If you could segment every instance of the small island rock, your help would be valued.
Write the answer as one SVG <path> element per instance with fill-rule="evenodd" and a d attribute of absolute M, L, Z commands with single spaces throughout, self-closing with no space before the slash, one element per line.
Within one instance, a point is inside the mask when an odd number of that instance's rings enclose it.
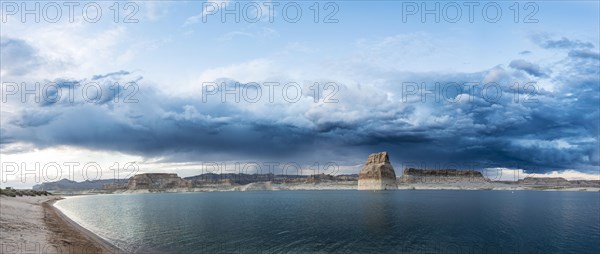
<path fill-rule="evenodd" d="M 368 159 L 359 174 L 358 186 L 358 190 L 393 190 L 397 189 L 396 176 L 394 169 L 391 164 L 387 152 L 381 152 L 369 155 Z"/>

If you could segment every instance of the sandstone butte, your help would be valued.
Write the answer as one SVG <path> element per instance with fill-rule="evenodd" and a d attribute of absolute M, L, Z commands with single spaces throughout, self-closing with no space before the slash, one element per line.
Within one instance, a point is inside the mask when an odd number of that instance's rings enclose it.
<path fill-rule="evenodd" d="M 133 190 L 139 189 L 160 190 L 178 188 L 188 188 L 192 187 L 191 182 L 181 179 L 177 174 L 169 173 L 147 173 L 136 175 L 130 178 L 127 185 L 128 189 Z"/>
<path fill-rule="evenodd" d="M 358 186 L 358 190 L 397 190 L 396 175 L 394 169 L 391 164 L 387 152 L 381 152 L 369 155 L 368 159 L 359 174 Z"/>

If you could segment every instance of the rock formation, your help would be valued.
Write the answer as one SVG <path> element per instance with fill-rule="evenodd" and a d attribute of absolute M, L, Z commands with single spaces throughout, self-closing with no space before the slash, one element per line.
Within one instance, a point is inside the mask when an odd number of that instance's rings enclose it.
<path fill-rule="evenodd" d="M 177 174 L 165 173 L 148 173 L 146 174 L 139 174 L 134 176 L 129 179 L 128 184 L 128 189 L 132 190 L 144 189 L 161 191 L 162 190 L 178 188 L 188 188 L 192 187 L 191 182 L 180 178 Z"/>
<path fill-rule="evenodd" d="M 405 168 L 402 176 L 400 179 L 400 183 L 450 183 L 471 182 L 475 182 L 480 183 L 489 181 L 478 171 L 470 170 L 442 169 L 438 170 L 417 169 L 412 168 Z"/>
<path fill-rule="evenodd" d="M 359 174 L 358 186 L 358 190 L 388 190 L 397 189 L 396 178 L 395 172 L 389 160 L 387 152 L 382 152 L 369 155 L 368 159 Z"/>
<path fill-rule="evenodd" d="M 563 178 L 559 177 L 538 178 L 536 177 L 526 177 L 523 179 L 518 180 L 518 183 L 522 185 L 536 185 L 541 186 L 545 185 L 558 186 L 567 186 L 571 185 L 569 181 Z"/>
<path fill-rule="evenodd" d="M 572 180 L 570 181 L 560 177 L 526 177 L 523 179 L 521 179 L 514 183 L 523 186 L 536 186 L 541 187 L 545 186 L 560 187 L 596 187 L 596 188 L 600 187 L 600 180 Z"/>
<path fill-rule="evenodd" d="M 273 184 L 294 183 L 300 184 L 303 183 L 309 183 L 313 184 L 325 182 L 349 182 L 358 180 L 358 175 L 331 175 L 327 174 L 307 175 L 301 175 L 297 174 L 291 175 L 276 175 L 272 173 L 262 174 L 246 174 L 240 173 L 236 174 L 232 173 L 222 174 L 207 173 L 207 174 L 198 175 L 184 178 L 186 180 L 192 182 L 193 187 L 203 187 L 211 185 L 224 185 L 228 186 L 243 185 L 260 182 L 272 182 Z"/>
<path fill-rule="evenodd" d="M 103 189 L 103 186 L 109 184 L 119 184 L 126 183 L 128 180 L 118 179 L 110 179 L 92 180 L 88 180 L 80 182 L 72 181 L 67 179 L 63 179 L 58 181 L 52 182 L 47 182 L 40 184 L 35 185 L 31 188 L 34 190 L 59 191 L 68 191 L 91 190 L 99 190 Z"/>

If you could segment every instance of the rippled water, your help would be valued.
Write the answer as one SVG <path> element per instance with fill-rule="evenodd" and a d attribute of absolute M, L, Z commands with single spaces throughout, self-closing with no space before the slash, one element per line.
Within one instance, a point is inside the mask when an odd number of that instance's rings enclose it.
<path fill-rule="evenodd" d="M 161 252 L 174 253 L 420 253 L 600 253 L 600 193 L 568 192 L 504 191 L 407 191 L 370 192 L 348 191 L 275 191 L 253 192 L 175 193 L 83 196 L 70 198 L 57 202 L 57 207 L 77 222 L 128 252 L 144 252 L 150 249 Z"/>

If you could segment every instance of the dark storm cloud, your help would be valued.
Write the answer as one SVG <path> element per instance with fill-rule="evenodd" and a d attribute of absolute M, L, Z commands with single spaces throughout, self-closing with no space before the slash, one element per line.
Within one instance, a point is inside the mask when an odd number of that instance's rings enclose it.
<path fill-rule="evenodd" d="M 134 97 L 140 101 L 136 103 L 115 103 L 112 99 L 98 98 L 89 98 L 95 100 L 92 104 L 76 98 L 74 102 L 62 101 L 19 112 L 9 122 L 6 129 L 7 133 L 2 135 L 2 143 L 14 141 L 13 135 L 17 136 L 17 141 L 32 143 L 41 148 L 59 145 L 70 145 L 105 150 L 114 150 L 146 156 L 163 156 L 168 158 L 172 155 L 177 158 L 196 161 L 213 159 L 216 154 L 229 153 L 230 158 L 255 158 L 272 159 L 272 156 L 284 157 L 309 151 L 322 141 L 317 140 L 314 131 L 283 124 L 275 123 L 271 120 L 247 114 L 235 106 L 219 103 L 205 104 L 199 99 L 170 98 L 151 89 L 143 89 Z M 108 78 L 101 78 L 98 83 L 106 84 Z M 76 85 L 77 89 L 81 89 L 84 85 Z M 80 90 L 76 90 L 74 94 L 79 94 Z"/>
<path fill-rule="evenodd" d="M 8 135 L 7 131 L 3 128 L 0 128 L 0 145 L 9 144 L 14 142 L 12 141 L 14 141 L 12 137 Z"/>
<path fill-rule="evenodd" d="M 34 111 L 28 110 L 24 110 L 20 115 L 18 119 L 14 119 L 10 124 L 16 125 L 23 128 L 37 127 L 48 124 L 52 121 L 57 118 L 60 113 L 40 111 L 36 110 Z"/>
<path fill-rule="evenodd" d="M 104 75 L 97 75 L 90 80 L 85 79 L 81 80 L 74 80 L 60 79 L 50 82 L 44 82 L 44 86 L 40 86 L 41 94 L 39 104 L 41 106 L 51 106 L 56 104 L 63 105 L 73 105 L 90 103 L 101 104 L 106 104 L 111 101 L 132 102 L 131 95 L 139 89 L 139 82 L 141 77 L 123 82 L 119 80 L 122 75 L 128 75 L 132 73 L 122 71 Z"/>
<path fill-rule="evenodd" d="M 123 152 L 151 158 L 160 157 L 163 161 L 188 162 L 230 160 L 291 161 L 305 163 L 334 161 L 349 165 L 361 164 L 369 153 L 388 150 L 397 169 L 412 163 L 420 166 L 466 168 L 505 167 L 521 168 L 538 173 L 559 169 L 572 168 L 588 172 L 597 172 L 600 163 L 598 143 L 599 123 L 600 82 L 598 78 L 598 61 L 578 60 L 580 55 L 571 55 L 560 62 L 564 69 L 551 70 L 557 74 L 548 81 L 555 85 L 552 91 L 540 88 L 532 95 L 525 90 L 522 70 L 537 78 L 543 76 L 542 67 L 522 60 L 515 60 L 508 65 L 516 71 L 497 66 L 481 72 L 444 74 L 428 73 L 387 73 L 381 75 L 381 85 L 358 87 L 340 84 L 338 103 L 315 104 L 310 96 L 296 103 L 270 103 L 266 100 L 256 103 L 222 103 L 218 100 L 202 101 L 201 96 L 174 97 L 163 94 L 140 83 L 135 103 L 123 103 L 122 99 L 128 88 L 119 86 L 116 93 L 102 96 L 90 103 L 77 99 L 73 102 L 60 101 L 41 105 L 26 105 L 27 109 L 8 116 L 8 124 L 2 126 L 0 144 L 26 142 L 40 148 L 64 145 Z M 442 84 L 479 81 L 483 84 L 485 80 L 496 82 L 503 95 L 492 100 L 477 92 L 470 97 L 467 91 L 453 93 L 451 97 L 436 101 L 430 96 L 424 102 L 416 95 L 404 102 L 402 82 L 425 83 L 432 89 L 437 81 Z M 141 80 L 126 71 L 121 71 L 114 74 L 97 75 L 90 79 L 106 89 L 131 80 Z M 85 78 L 77 82 L 57 81 L 63 88 L 76 89 L 79 95 L 85 83 Z M 229 90 L 235 81 L 225 80 Z M 515 82 L 520 84 L 519 93 L 515 94 Z"/>
<path fill-rule="evenodd" d="M 524 71 L 529 74 L 536 77 L 543 77 L 547 75 L 541 71 L 539 65 L 532 63 L 522 59 L 517 59 L 519 60 L 513 60 L 509 65 L 509 67 L 520 70 Z"/>
<path fill-rule="evenodd" d="M 40 106 L 49 106 L 62 101 L 64 103 L 69 103 L 70 96 L 68 95 L 63 96 L 63 92 L 65 94 L 70 91 L 74 91 L 78 85 L 79 87 L 80 81 L 74 80 L 59 79 L 53 82 L 45 83 L 47 84 L 46 88 L 43 88 L 44 91 L 39 103 Z"/>

